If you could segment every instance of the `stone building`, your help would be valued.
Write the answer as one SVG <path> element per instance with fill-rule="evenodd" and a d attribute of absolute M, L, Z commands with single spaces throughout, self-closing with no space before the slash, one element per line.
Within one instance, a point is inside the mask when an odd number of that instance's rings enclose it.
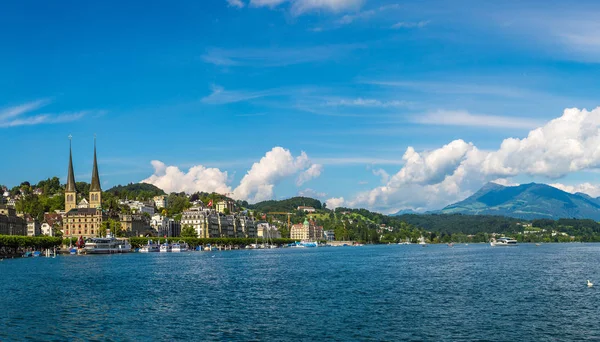
<path fill-rule="evenodd" d="M 16 216 L 16 211 L 13 207 L 6 205 L 0 205 L 0 235 L 27 235 L 27 226 L 26 222 L 23 218 Z"/>
<path fill-rule="evenodd" d="M 290 238 L 295 240 L 306 241 L 314 241 L 323 239 L 323 226 L 317 226 L 314 221 L 306 219 L 303 224 L 296 224 L 292 225 L 290 232 Z"/>
<path fill-rule="evenodd" d="M 91 181 L 88 204 L 87 208 L 77 206 L 77 193 L 75 185 L 75 180 L 72 161 L 72 151 L 70 146 L 70 151 L 67 182 L 65 190 L 65 209 L 66 213 L 63 219 L 63 235 L 66 237 L 83 237 L 85 238 L 98 236 L 103 228 L 103 224 L 107 219 L 107 215 L 102 211 L 101 206 L 102 192 L 100 184 L 96 153 L 96 144 L 94 139 L 94 151 L 92 177 Z"/>

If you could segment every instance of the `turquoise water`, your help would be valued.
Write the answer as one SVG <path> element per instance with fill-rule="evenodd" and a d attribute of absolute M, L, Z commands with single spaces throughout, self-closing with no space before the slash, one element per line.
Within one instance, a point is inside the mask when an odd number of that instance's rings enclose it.
<path fill-rule="evenodd" d="M 68 256 L 6 260 L 0 263 L 0 340 L 75 340 L 122 341 L 227 340 L 231 341 L 320 340 L 352 341 L 357 340 L 441 340 L 446 341 L 469 340 L 503 341 L 600 340 L 600 244 L 554 244 L 491 248 L 487 244 L 454 246 L 434 245 L 425 248 L 415 245 L 401 245 L 303 249 L 253 250 L 172 254 L 137 254 L 102 256 Z M 597 284 L 591 288 L 585 286 L 588 278 Z"/>

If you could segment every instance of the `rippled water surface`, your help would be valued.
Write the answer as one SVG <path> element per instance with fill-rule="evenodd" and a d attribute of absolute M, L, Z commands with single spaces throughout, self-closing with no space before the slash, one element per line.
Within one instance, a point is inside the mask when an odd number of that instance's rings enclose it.
<path fill-rule="evenodd" d="M 492 248 L 484 244 L 455 246 L 433 245 L 426 248 L 410 245 L 205 252 L 138 254 L 103 256 L 68 256 L 5 260 L 0 265 L 0 340 L 96 340 L 101 341 L 248 340 L 389 340 L 478 340 L 495 341 L 600 340 L 600 244 L 562 244 Z M 586 285 L 587 278 L 598 284 L 590 289 Z"/>

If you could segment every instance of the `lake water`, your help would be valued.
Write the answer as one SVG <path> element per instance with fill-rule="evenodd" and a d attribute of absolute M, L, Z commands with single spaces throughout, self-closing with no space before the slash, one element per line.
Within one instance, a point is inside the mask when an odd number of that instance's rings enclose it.
<path fill-rule="evenodd" d="M 447 341 L 470 340 L 501 341 L 600 340 L 600 244 L 550 244 L 492 248 L 482 244 L 454 246 L 434 245 L 424 248 L 417 245 L 404 245 L 207 252 L 136 254 L 104 256 L 67 256 L 5 260 L 0 265 L 0 340 L 72 340 L 125 341 L 226 340 L 230 341 L 321 340 L 353 341 L 358 340 L 438 340 Z M 586 285 L 587 278 L 598 284 L 590 289 Z"/>

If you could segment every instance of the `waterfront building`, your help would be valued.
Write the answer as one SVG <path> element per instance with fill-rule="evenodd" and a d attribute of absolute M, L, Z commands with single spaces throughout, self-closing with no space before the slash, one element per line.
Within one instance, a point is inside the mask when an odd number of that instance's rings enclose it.
<path fill-rule="evenodd" d="M 156 214 L 151 217 L 150 225 L 157 235 L 161 237 L 173 237 L 180 236 L 181 232 L 181 226 L 180 222 L 176 221 L 175 220 L 159 214 Z"/>
<path fill-rule="evenodd" d="M 27 236 L 37 236 L 41 235 L 41 225 L 39 221 L 29 215 L 26 215 L 25 218 L 27 226 Z"/>
<path fill-rule="evenodd" d="M 335 237 L 334 230 L 325 230 L 324 232 L 323 230 L 324 239 L 328 241 L 335 241 Z"/>
<path fill-rule="evenodd" d="M 157 196 L 153 197 L 154 205 L 155 203 L 156 208 L 160 209 L 162 208 L 166 208 L 168 204 L 167 196 L 163 195 L 159 195 L 161 196 Z"/>
<path fill-rule="evenodd" d="M 243 216 L 238 216 L 238 222 L 240 229 L 243 234 L 243 235 L 238 237 L 254 238 L 257 238 L 257 232 L 256 223 L 253 218 L 246 216 L 241 215 Z"/>
<path fill-rule="evenodd" d="M 129 236 L 140 236 L 153 235 L 153 229 L 150 225 L 150 221 L 142 214 L 120 214 L 119 218 L 121 226 L 121 230 L 125 232 Z"/>
<path fill-rule="evenodd" d="M 217 201 L 216 207 L 217 211 L 221 213 L 226 213 L 226 209 L 227 209 L 227 213 L 233 213 L 234 211 L 234 202 L 230 200 L 222 200 L 218 202 Z"/>
<path fill-rule="evenodd" d="M 312 213 L 316 211 L 316 209 L 312 207 L 308 206 L 298 206 L 297 209 L 298 211 L 302 211 L 310 213 Z"/>
<path fill-rule="evenodd" d="M 27 226 L 26 221 L 22 218 L 17 216 L 14 208 L 7 205 L 0 205 L 0 235 L 27 235 Z"/>
<path fill-rule="evenodd" d="M 63 220 L 63 235 L 66 237 L 83 237 L 85 238 L 98 236 L 102 228 L 102 224 L 106 221 L 108 217 L 101 209 L 101 189 L 98 169 L 96 151 L 96 144 L 94 139 L 94 152 L 92 176 L 89 195 L 88 208 L 77 206 L 77 193 L 75 185 L 75 180 L 72 161 L 72 154 L 71 143 L 69 147 L 69 161 L 67 183 L 65 189 L 65 209 L 66 213 Z"/>
<path fill-rule="evenodd" d="M 266 222 L 263 222 L 256 224 L 257 237 L 260 238 L 265 237 L 263 238 L 268 238 L 277 239 L 281 238 L 281 234 L 277 227 Z"/>
<path fill-rule="evenodd" d="M 323 226 L 317 226 L 314 221 L 306 219 L 303 224 L 296 224 L 292 225 L 290 232 L 290 237 L 291 239 L 303 241 L 304 240 L 310 241 L 319 240 L 323 239 Z"/>
<path fill-rule="evenodd" d="M 155 212 L 154 207 L 154 202 L 146 203 L 140 201 L 130 200 L 120 200 L 119 203 L 120 205 L 124 205 L 129 207 L 132 211 L 134 213 L 140 214 L 147 213 L 150 215 L 154 215 Z"/>
<path fill-rule="evenodd" d="M 209 237 L 207 229 L 208 223 L 206 217 L 210 211 L 201 207 L 193 207 L 186 210 L 182 213 L 181 224 L 182 229 L 187 225 L 191 226 L 195 230 L 198 237 Z"/>

